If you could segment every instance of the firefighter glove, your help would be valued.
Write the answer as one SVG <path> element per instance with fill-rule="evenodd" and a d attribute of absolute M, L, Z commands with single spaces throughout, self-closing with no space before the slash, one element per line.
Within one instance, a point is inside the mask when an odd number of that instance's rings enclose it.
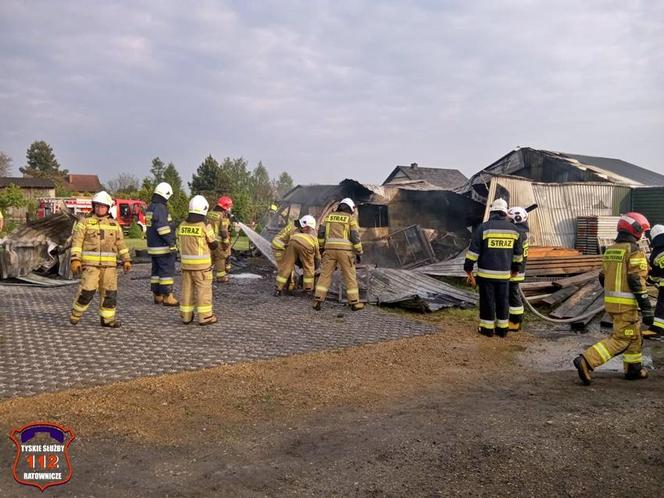
<path fill-rule="evenodd" d="M 643 324 L 647 326 L 651 326 L 654 322 L 654 313 L 652 309 L 650 309 L 650 310 L 642 312 L 642 320 Z"/>
<path fill-rule="evenodd" d="M 467 272 L 467 274 L 466 283 L 473 288 L 476 288 L 477 284 L 476 280 L 472 272 Z"/>
<path fill-rule="evenodd" d="M 644 316 L 648 313 L 654 316 L 652 306 L 648 295 L 645 291 L 641 293 L 634 293 L 637 300 L 639 308 Z"/>
<path fill-rule="evenodd" d="M 81 273 L 81 261 L 79 260 L 74 260 L 72 261 L 71 262 L 71 268 L 72 274 L 76 277 L 78 277 Z"/>
<path fill-rule="evenodd" d="M 131 261 L 126 261 L 123 263 L 123 267 L 124 273 L 128 273 L 131 269 L 132 265 Z"/>

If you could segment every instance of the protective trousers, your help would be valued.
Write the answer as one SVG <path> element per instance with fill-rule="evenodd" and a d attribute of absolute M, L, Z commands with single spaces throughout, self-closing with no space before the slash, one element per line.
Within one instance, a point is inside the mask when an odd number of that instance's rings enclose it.
<path fill-rule="evenodd" d="M 169 252 L 171 253 L 160 255 L 152 255 L 151 288 L 152 292 L 157 295 L 167 296 L 173 292 L 176 256 L 175 252 Z"/>
<path fill-rule="evenodd" d="M 494 331 L 500 335 L 506 335 L 508 331 L 509 300 L 508 296 L 509 292 L 509 281 L 505 280 L 495 280 L 483 278 L 478 278 L 480 318 L 479 325 L 481 331 L 487 335 L 492 335 Z"/>
<path fill-rule="evenodd" d="M 74 301 L 70 318 L 74 321 L 79 321 L 83 314 L 88 308 L 97 290 L 99 290 L 99 314 L 105 324 L 109 324 L 114 322 L 116 317 L 117 293 L 117 271 L 115 267 L 108 267 L 86 266 L 83 269 L 78 294 Z"/>
<path fill-rule="evenodd" d="M 214 270 L 216 279 L 226 281 L 229 274 L 231 270 L 230 257 L 230 248 L 226 249 L 222 249 L 221 244 L 213 251 L 212 255 L 214 266 Z"/>
<path fill-rule="evenodd" d="M 655 332 L 659 335 L 664 335 L 664 289 L 658 285 L 658 296 L 656 305 L 655 310 L 655 315 L 653 324 L 648 328 L 652 331 Z"/>
<path fill-rule="evenodd" d="M 214 317 L 212 303 L 212 271 L 208 269 L 206 270 L 182 270 L 182 294 L 180 302 L 180 307 L 181 317 L 184 323 L 190 323 L 193 319 L 194 311 L 197 311 L 199 323 L 204 323 Z"/>
<path fill-rule="evenodd" d="M 613 320 L 613 331 L 610 337 L 595 344 L 586 350 L 583 355 L 591 368 L 593 369 L 605 363 L 615 356 L 622 353 L 625 372 L 641 370 L 642 358 L 641 350 L 642 344 L 642 338 L 640 329 L 641 325 L 639 314 L 637 309 L 616 313 L 609 313 Z"/>
<path fill-rule="evenodd" d="M 303 286 L 305 291 L 311 291 L 314 286 L 314 279 L 315 267 L 314 260 L 315 252 L 313 248 L 303 246 L 295 241 L 291 240 L 279 265 L 278 274 L 276 278 L 276 286 L 279 290 L 283 290 L 290 278 L 293 272 L 295 264 L 299 260 L 303 270 Z"/>
<path fill-rule="evenodd" d="M 521 296 L 519 290 L 519 282 L 514 282 L 510 281 L 509 284 L 509 322 L 516 324 L 521 324 L 523 320 L 524 312 L 524 308 Z"/>
<path fill-rule="evenodd" d="M 356 275 L 355 264 L 355 258 L 353 252 L 348 250 L 332 249 L 328 249 L 323 253 L 321 264 L 320 273 L 315 291 L 315 301 L 324 301 L 332 281 L 334 272 L 338 266 L 341 271 L 346 290 L 347 297 L 349 304 L 354 304 L 359 303 L 359 292 Z"/>

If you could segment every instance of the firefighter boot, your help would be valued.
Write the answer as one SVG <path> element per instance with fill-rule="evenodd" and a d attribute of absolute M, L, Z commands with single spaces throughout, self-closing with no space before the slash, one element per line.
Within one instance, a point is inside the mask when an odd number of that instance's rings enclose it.
<path fill-rule="evenodd" d="M 584 385 L 591 385 L 591 377 L 590 373 L 592 370 L 583 356 L 584 355 L 580 355 L 572 361 L 577 370 L 580 379 Z"/>
<path fill-rule="evenodd" d="M 516 332 L 520 330 L 521 328 L 521 324 L 519 323 L 511 322 L 511 320 L 508 324 L 508 330 L 511 332 Z"/>
<path fill-rule="evenodd" d="M 363 303 L 355 303 L 351 305 L 351 310 L 354 311 L 358 311 L 364 309 L 364 307 L 365 307 Z"/>
<path fill-rule="evenodd" d="M 172 292 L 166 296 L 162 296 L 163 305 L 165 306 L 174 307 L 179 305 L 179 302 Z"/>
<path fill-rule="evenodd" d="M 79 323 L 80 319 L 79 317 L 75 317 L 72 315 L 71 315 L 69 320 L 71 325 L 76 325 Z"/>
<path fill-rule="evenodd" d="M 160 295 L 162 294 L 155 293 L 153 294 L 154 298 L 154 304 L 160 305 L 163 304 L 164 300 L 164 296 Z"/>
<path fill-rule="evenodd" d="M 313 305 L 313 309 L 317 311 L 321 311 L 322 301 L 319 300 L 315 300 Z"/>
<path fill-rule="evenodd" d="M 646 379 L 648 376 L 647 370 L 641 367 L 641 363 L 631 363 L 625 365 L 625 374 L 624 378 L 627 380 L 637 380 Z"/>
<path fill-rule="evenodd" d="M 275 287 L 273 294 L 276 297 L 280 297 L 282 294 L 282 290 L 277 287 Z"/>
<path fill-rule="evenodd" d="M 100 318 L 100 324 L 102 327 L 115 328 L 119 328 L 121 325 L 119 321 L 118 320 L 114 320 L 110 322 L 105 322 L 103 318 Z"/>
<path fill-rule="evenodd" d="M 212 315 L 204 320 L 205 321 L 199 322 L 200 327 L 201 326 L 204 326 L 211 325 L 218 322 L 218 320 L 217 316 L 213 314 L 214 315 Z"/>

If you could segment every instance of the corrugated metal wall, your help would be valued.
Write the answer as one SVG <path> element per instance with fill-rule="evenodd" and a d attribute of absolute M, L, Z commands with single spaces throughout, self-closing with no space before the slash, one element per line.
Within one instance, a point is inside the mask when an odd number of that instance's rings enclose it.
<path fill-rule="evenodd" d="M 652 225 L 657 224 L 664 224 L 664 187 L 637 188 L 632 189 L 631 202 L 631 210 L 639 212 L 645 215 Z"/>
<path fill-rule="evenodd" d="M 576 217 L 581 216 L 609 216 L 619 214 L 628 201 L 630 193 L 630 187 L 599 183 L 571 183 L 557 184 L 535 183 L 525 180 L 508 177 L 494 177 L 489 194 L 502 191 L 501 187 L 509 192 L 508 204 L 526 207 L 534 202 L 538 204 L 538 209 L 532 212 L 529 218 L 531 245 L 566 247 L 573 248 L 575 244 L 576 228 Z"/>

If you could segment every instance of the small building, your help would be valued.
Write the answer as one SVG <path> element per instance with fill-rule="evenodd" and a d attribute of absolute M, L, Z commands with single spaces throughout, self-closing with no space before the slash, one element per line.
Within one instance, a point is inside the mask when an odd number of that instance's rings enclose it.
<path fill-rule="evenodd" d="M 102 190 L 102 185 L 97 175 L 81 174 L 68 174 L 65 178 L 64 187 L 70 191 L 75 195 L 91 195 Z"/>
<path fill-rule="evenodd" d="M 396 166 L 383 183 L 383 185 L 398 184 L 408 183 L 412 181 L 427 182 L 438 187 L 445 189 L 453 189 L 459 187 L 464 184 L 467 180 L 466 176 L 456 169 L 451 169 L 427 167 L 422 167 L 412 162 L 410 166 Z"/>
<path fill-rule="evenodd" d="M 21 177 L 0 177 L 0 190 L 13 184 L 20 188 L 26 198 L 36 201 L 41 198 L 55 196 L 55 183 L 51 180 L 45 178 Z M 36 207 L 34 206 L 28 206 L 20 208 L 9 208 L 4 214 L 6 219 L 12 220 L 17 223 L 24 223 L 29 209 Z"/>

